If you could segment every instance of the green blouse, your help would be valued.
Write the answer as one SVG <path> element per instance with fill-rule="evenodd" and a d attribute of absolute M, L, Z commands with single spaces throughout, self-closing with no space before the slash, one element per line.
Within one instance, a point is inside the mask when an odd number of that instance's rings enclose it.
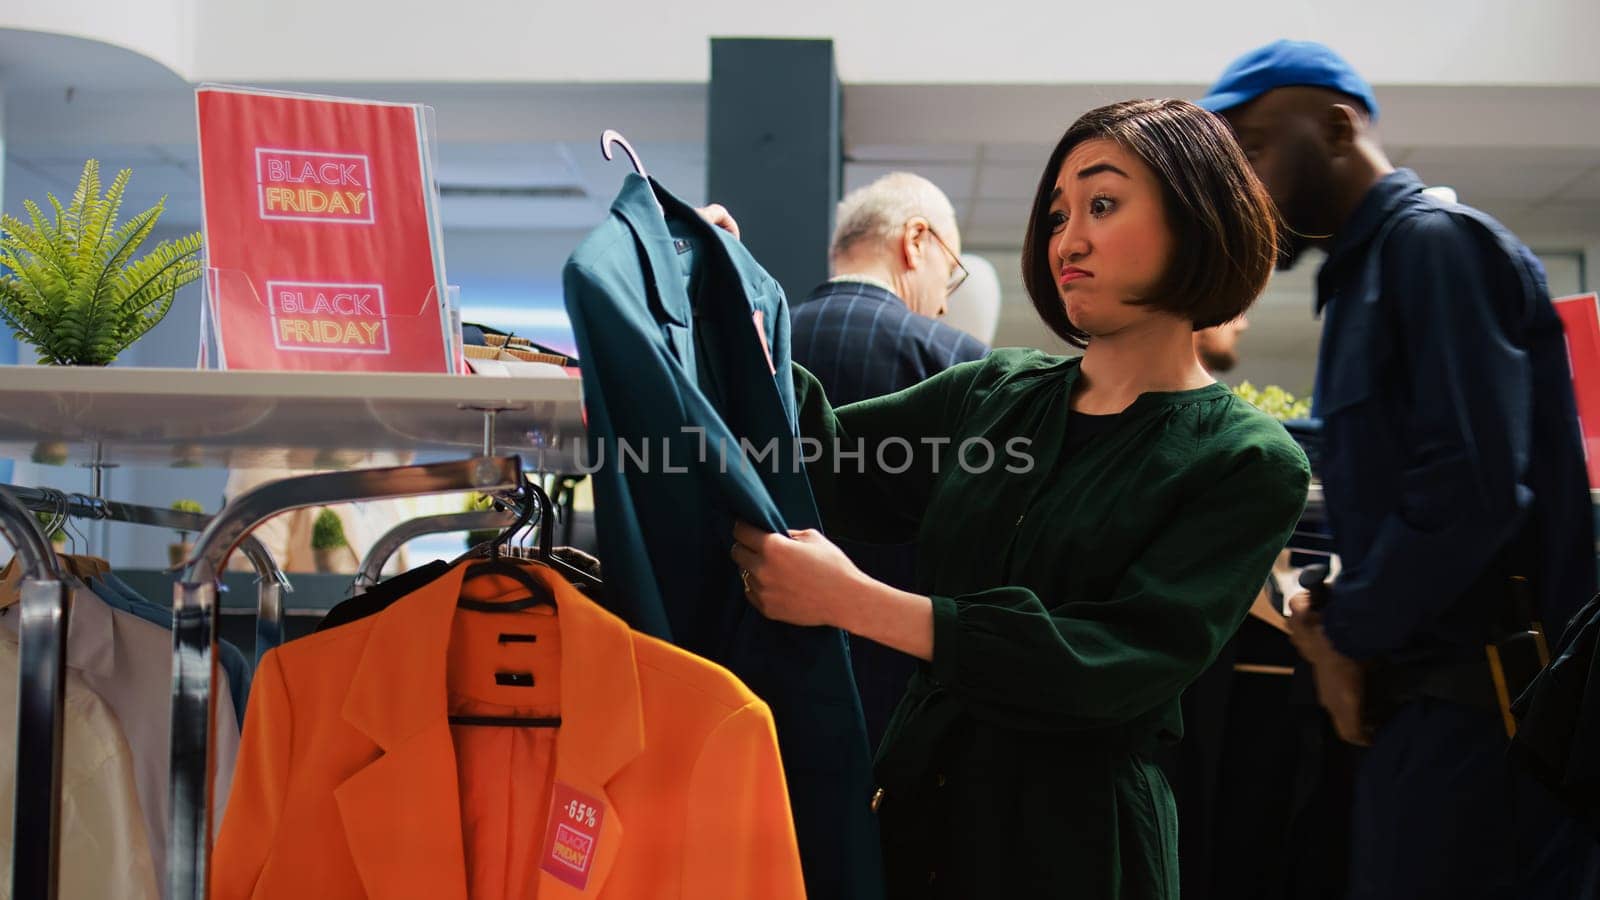
<path fill-rule="evenodd" d="M 1078 360 L 1004 348 L 895 394 L 831 409 L 814 377 L 795 366 L 801 434 L 822 443 L 822 455 L 807 468 L 827 533 L 869 543 L 917 542 L 919 588 L 933 597 L 934 659 L 915 674 L 877 753 L 878 807 L 890 897 L 1177 898 L 1176 814 L 1171 792 L 1148 752 L 1181 736 L 1179 697 L 1237 629 L 1303 510 L 1310 474 L 1305 455 L 1279 424 L 1218 385 L 1180 392 L 1144 394 L 1107 429 L 1064 452 Z"/>

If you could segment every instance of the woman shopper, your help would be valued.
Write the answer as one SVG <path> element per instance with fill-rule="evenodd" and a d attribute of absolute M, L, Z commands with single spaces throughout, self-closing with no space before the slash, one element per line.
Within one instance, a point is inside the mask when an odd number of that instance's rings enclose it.
<path fill-rule="evenodd" d="M 1025 284 L 1044 324 L 1085 353 L 1072 359 L 1021 349 L 999 350 L 896 394 L 832 409 L 814 378 L 795 367 L 802 433 L 825 448 L 808 470 L 828 533 L 875 542 L 917 541 L 919 592 L 903 592 L 867 578 L 828 540 L 813 530 L 774 535 L 741 524 L 733 549 L 752 602 L 769 617 L 798 624 L 833 625 L 922 659 L 876 756 L 879 816 L 890 898 L 1177 898 L 1177 819 L 1171 793 L 1149 751 L 1180 736 L 1179 696 L 1236 630 L 1302 512 L 1309 478 L 1307 459 L 1281 426 L 1213 381 L 1196 358 L 1192 332 L 1240 317 L 1263 289 L 1277 253 L 1273 207 L 1224 123 L 1187 101 L 1148 99 L 1089 111 L 1068 129 L 1049 158 L 1030 212 L 1023 258 Z"/>

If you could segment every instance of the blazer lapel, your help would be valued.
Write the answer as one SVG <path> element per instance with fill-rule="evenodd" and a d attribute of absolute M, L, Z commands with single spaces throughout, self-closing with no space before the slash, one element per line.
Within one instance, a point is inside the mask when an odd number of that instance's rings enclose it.
<path fill-rule="evenodd" d="M 692 315 L 682 270 L 677 261 L 672 237 L 667 228 L 662 208 L 655 199 L 653 185 L 636 174 L 629 174 L 611 209 L 626 222 L 641 247 L 647 270 L 647 281 L 654 287 L 648 292 L 652 310 L 659 321 L 668 321 L 677 326 L 688 327 Z"/>
<path fill-rule="evenodd" d="M 625 823 L 607 791 L 607 783 L 645 749 L 645 735 L 632 636 L 627 625 L 577 592 L 552 572 L 539 568 L 534 570 L 556 593 L 562 641 L 562 727 L 558 737 L 552 808 L 547 824 L 546 846 L 551 845 L 551 835 L 565 824 L 581 838 L 592 835 L 592 862 L 582 873 L 551 861 L 549 853 L 541 854 L 539 900 L 598 897 L 614 867 L 625 837 Z M 595 831 L 585 835 L 581 809 L 562 809 L 567 797 L 592 798 L 600 808 Z"/>
<path fill-rule="evenodd" d="M 349 848 L 369 898 L 412 896 L 457 900 L 466 900 L 466 879 L 453 744 L 447 723 L 430 728 L 392 749 L 346 780 L 335 792 Z"/>
<path fill-rule="evenodd" d="M 370 897 L 420 896 L 440 900 L 466 900 L 466 878 L 455 752 L 448 722 L 446 653 L 461 577 L 459 568 L 424 586 L 377 617 L 345 701 L 344 718 L 379 746 L 383 752 L 334 791 L 348 845 L 364 887 Z"/>

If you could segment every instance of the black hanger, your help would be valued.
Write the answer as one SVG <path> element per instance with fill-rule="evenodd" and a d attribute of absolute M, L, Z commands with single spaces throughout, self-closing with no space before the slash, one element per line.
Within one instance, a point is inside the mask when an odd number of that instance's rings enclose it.
<path fill-rule="evenodd" d="M 530 596 L 514 600 L 500 601 L 482 601 L 463 598 L 458 600 L 458 608 L 479 612 L 506 613 L 542 606 L 555 607 L 555 602 L 547 586 L 528 573 L 525 568 L 507 557 L 492 557 L 473 563 L 464 581 L 486 576 L 503 576 L 513 579 L 530 591 Z"/>
<path fill-rule="evenodd" d="M 535 521 L 539 531 L 539 548 L 524 548 L 513 543 L 508 552 L 519 559 L 530 559 L 550 569 L 594 599 L 605 585 L 602 580 L 559 556 L 555 556 L 554 540 L 555 526 L 555 505 L 547 491 L 535 482 L 528 482 L 528 491 L 539 504 L 539 519 Z"/>
<path fill-rule="evenodd" d="M 526 587 L 530 593 L 529 597 L 508 601 L 481 601 L 459 598 L 457 607 L 473 611 L 495 613 L 510 613 L 542 605 L 554 608 L 556 604 L 552 592 L 520 564 L 504 555 L 504 546 L 514 534 L 532 520 L 537 499 L 526 491 L 527 483 L 519 494 L 521 513 L 512 525 L 489 542 L 473 549 L 462 559 L 482 558 L 473 563 L 464 581 L 483 576 L 498 575 L 509 577 Z M 561 717 L 518 717 L 451 715 L 447 720 L 453 725 L 503 727 L 559 727 L 562 723 Z M 496 684 L 507 686 L 535 686 L 535 680 L 532 672 L 496 672 Z M 501 642 L 506 643 L 508 637 L 526 643 L 532 635 L 501 635 Z"/>
<path fill-rule="evenodd" d="M 518 611 L 539 606 L 555 606 L 555 598 L 547 585 L 537 579 L 519 563 L 505 555 L 504 548 L 513 535 L 532 520 L 539 499 L 529 493 L 528 489 L 535 486 L 525 482 L 519 494 L 521 510 L 516 521 L 492 540 L 472 549 L 463 559 L 482 557 L 481 561 L 472 563 L 464 582 L 480 577 L 495 576 L 509 577 L 529 590 L 530 596 L 516 600 L 504 601 L 482 601 L 460 598 L 457 607 L 473 611 L 497 613 Z M 543 513 L 549 498 L 544 498 L 538 509 Z"/>
<path fill-rule="evenodd" d="M 538 483 L 530 482 L 526 485 L 532 492 L 540 508 L 538 561 L 551 568 L 571 583 L 584 585 L 590 588 L 599 588 L 603 586 L 602 581 L 589 573 L 555 556 L 553 552 L 553 536 L 555 525 L 553 503 L 547 492 Z"/>
<path fill-rule="evenodd" d="M 448 724 L 472 726 L 511 727 L 542 727 L 557 728 L 561 726 L 563 720 L 559 717 L 503 717 L 481 716 L 461 716 L 451 715 Z"/>

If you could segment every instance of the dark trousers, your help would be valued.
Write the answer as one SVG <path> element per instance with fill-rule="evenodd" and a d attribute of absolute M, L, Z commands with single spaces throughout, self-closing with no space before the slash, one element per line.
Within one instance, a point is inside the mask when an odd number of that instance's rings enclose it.
<path fill-rule="evenodd" d="M 1235 662 L 1294 667 L 1298 658 L 1286 635 L 1253 618 L 1246 620 L 1210 669 L 1185 691 L 1183 702 L 1184 738 L 1162 761 L 1175 791 L 1179 813 L 1180 861 L 1183 900 L 1344 900 L 1349 858 L 1349 815 L 1359 749 L 1338 740 L 1315 698 L 1308 670 L 1289 677 L 1273 674 L 1236 672 Z"/>
<path fill-rule="evenodd" d="M 1594 897 L 1595 842 L 1560 811 L 1550 793 L 1511 765 L 1507 757 L 1508 740 L 1497 712 L 1426 698 L 1405 705 L 1379 730 L 1358 774 L 1352 828 L 1350 900 L 1570 900 Z"/>

